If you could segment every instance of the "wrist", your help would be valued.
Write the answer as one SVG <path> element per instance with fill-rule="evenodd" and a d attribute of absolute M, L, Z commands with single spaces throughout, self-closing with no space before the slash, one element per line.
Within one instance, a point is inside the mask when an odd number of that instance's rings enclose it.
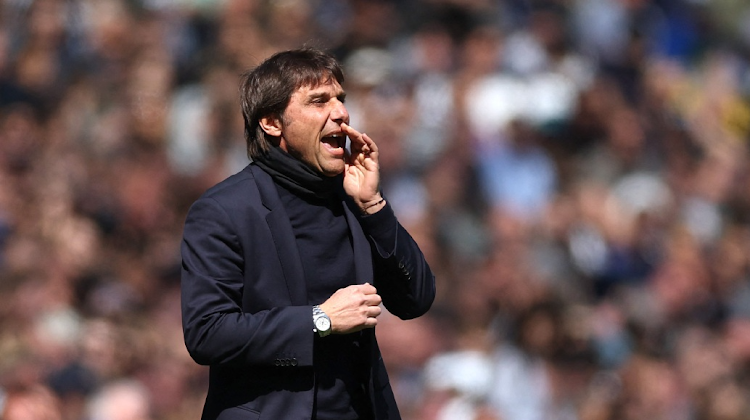
<path fill-rule="evenodd" d="M 332 324 L 330 319 L 328 315 L 321 309 L 319 305 L 314 305 L 312 311 L 313 327 L 313 331 L 318 333 L 319 337 L 324 337 L 328 335 L 332 332 Z"/>
<path fill-rule="evenodd" d="M 361 213 L 364 215 L 370 215 L 378 212 L 384 207 L 386 203 L 385 198 L 379 194 L 371 200 L 361 203 L 360 206 Z"/>

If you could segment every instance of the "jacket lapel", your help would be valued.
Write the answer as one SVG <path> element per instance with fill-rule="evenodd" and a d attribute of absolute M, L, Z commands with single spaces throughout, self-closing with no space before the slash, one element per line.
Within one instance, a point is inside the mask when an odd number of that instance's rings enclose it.
<path fill-rule="evenodd" d="M 283 206 L 275 186 L 270 176 L 256 165 L 250 165 L 259 191 L 262 203 L 269 211 L 266 216 L 266 221 L 270 230 L 274 246 L 283 272 L 283 276 L 287 286 L 291 304 L 295 306 L 302 306 L 308 304 L 307 292 L 301 260 L 295 238 L 289 218 Z"/>

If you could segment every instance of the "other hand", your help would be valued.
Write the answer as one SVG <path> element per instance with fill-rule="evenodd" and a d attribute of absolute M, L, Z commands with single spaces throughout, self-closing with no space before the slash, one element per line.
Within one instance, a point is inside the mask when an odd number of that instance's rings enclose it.
<path fill-rule="evenodd" d="M 332 333 L 339 334 L 345 334 L 355 332 L 367 328 L 374 328 L 377 324 L 377 318 L 381 313 L 380 304 L 382 300 L 374 286 L 367 283 L 362 285 L 353 285 L 337 290 L 330 298 L 320 305 L 321 310 L 327 314 L 331 320 L 332 328 Z"/>

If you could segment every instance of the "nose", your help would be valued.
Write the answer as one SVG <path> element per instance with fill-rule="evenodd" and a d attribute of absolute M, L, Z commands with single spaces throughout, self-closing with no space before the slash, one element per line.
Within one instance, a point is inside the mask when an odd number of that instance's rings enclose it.
<path fill-rule="evenodd" d="M 332 120 L 338 124 L 344 123 L 349 124 L 349 115 L 344 103 L 337 99 L 336 98 L 330 116 L 331 120 Z"/>

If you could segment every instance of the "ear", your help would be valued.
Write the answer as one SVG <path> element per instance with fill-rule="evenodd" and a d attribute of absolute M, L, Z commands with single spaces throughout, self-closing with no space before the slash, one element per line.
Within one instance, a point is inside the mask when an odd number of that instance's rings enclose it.
<path fill-rule="evenodd" d="M 282 125 L 280 119 L 276 117 L 270 116 L 266 116 L 259 119 L 259 124 L 262 130 L 267 134 L 274 137 L 280 137 L 282 133 Z"/>

